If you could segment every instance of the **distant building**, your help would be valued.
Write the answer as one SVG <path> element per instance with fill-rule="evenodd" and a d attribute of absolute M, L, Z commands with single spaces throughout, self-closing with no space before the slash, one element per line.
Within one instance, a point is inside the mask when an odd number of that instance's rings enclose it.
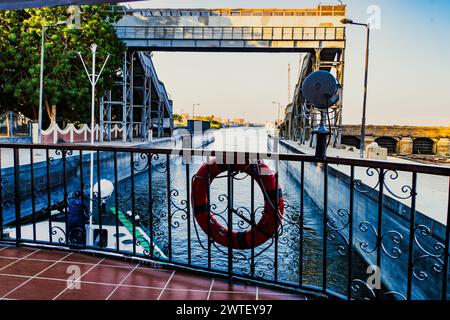
<path fill-rule="evenodd" d="M 230 126 L 234 127 L 243 126 L 247 126 L 248 124 L 248 123 L 245 119 L 241 118 L 233 118 L 230 122 Z"/>
<path fill-rule="evenodd" d="M 211 122 L 210 121 L 194 120 L 188 120 L 187 123 L 188 132 L 193 133 L 203 132 L 209 130 L 211 126 Z"/>
<path fill-rule="evenodd" d="M 366 129 L 365 144 L 366 146 L 373 142 L 377 142 L 377 144 L 387 149 L 389 154 L 409 155 L 413 154 L 418 155 L 431 155 L 450 156 L 450 127 L 436 127 L 414 126 L 396 126 L 368 125 Z M 361 126 L 357 125 L 345 125 L 342 127 L 341 144 L 358 148 L 360 147 Z"/>

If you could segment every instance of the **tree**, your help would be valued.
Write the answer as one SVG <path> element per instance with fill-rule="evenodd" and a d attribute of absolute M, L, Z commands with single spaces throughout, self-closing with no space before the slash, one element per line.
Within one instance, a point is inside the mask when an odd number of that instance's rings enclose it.
<path fill-rule="evenodd" d="M 173 120 L 176 121 L 181 122 L 182 120 L 182 116 L 178 114 L 173 114 Z"/>
<path fill-rule="evenodd" d="M 124 47 L 115 32 L 113 24 L 121 17 L 110 9 L 109 4 L 99 6 L 81 6 L 81 28 L 77 29 L 64 26 L 46 29 L 45 49 L 44 96 L 45 108 L 48 119 L 52 122 L 56 121 L 57 117 L 69 121 L 88 122 L 90 117 L 90 85 L 77 52 L 81 52 L 85 58 L 90 57 L 90 45 L 95 42 L 98 46 L 98 65 L 102 64 L 108 53 L 112 55 L 97 86 L 97 97 L 102 95 L 107 90 L 112 87 L 115 75 L 122 65 Z M 65 7 L 33 9 L 7 11 L 0 11 L 0 79 L 0 104 L 3 109 L 12 109 L 20 112 L 33 119 L 38 119 L 41 34 L 42 25 L 55 23 L 67 20 L 69 15 Z M 90 59 L 86 59 L 89 69 Z"/>

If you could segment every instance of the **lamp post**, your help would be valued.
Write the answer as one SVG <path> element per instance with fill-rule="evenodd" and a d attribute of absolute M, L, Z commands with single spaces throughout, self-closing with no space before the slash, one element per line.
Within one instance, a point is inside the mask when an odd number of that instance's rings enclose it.
<path fill-rule="evenodd" d="M 43 105 L 43 99 L 44 77 L 44 67 L 45 45 L 45 30 L 46 28 L 55 27 L 62 25 L 67 25 L 67 21 L 64 21 L 53 24 L 42 25 L 41 34 L 41 53 L 40 76 L 40 80 L 39 99 L 38 122 L 38 140 L 40 144 L 41 142 L 42 121 Z"/>
<path fill-rule="evenodd" d="M 192 119 L 195 120 L 195 108 L 196 106 L 200 106 L 200 103 L 195 103 L 194 105 L 193 103 L 192 110 Z"/>
<path fill-rule="evenodd" d="M 91 189 L 92 195 L 93 193 L 97 197 L 98 201 L 101 201 L 101 210 L 98 215 L 102 215 L 106 214 L 106 201 L 111 197 L 113 192 L 114 192 L 114 186 L 112 182 L 108 180 L 104 179 L 102 179 L 99 184 L 98 181 Z M 93 244 L 92 223 L 92 219 L 90 219 L 89 223 L 89 242 L 87 242 L 91 245 Z M 100 243 L 100 247 L 102 247 L 102 243 Z"/>
<path fill-rule="evenodd" d="M 366 46 L 365 69 L 364 92 L 363 109 L 362 120 L 361 133 L 360 156 L 363 160 L 365 151 L 365 143 L 366 121 L 366 112 L 367 100 L 368 76 L 369 64 L 370 42 L 370 24 L 366 23 L 357 23 L 350 19 L 342 19 L 340 23 L 367 27 L 366 28 L 367 32 Z"/>
<path fill-rule="evenodd" d="M 272 104 L 277 105 L 278 105 L 278 113 L 276 123 L 277 125 L 280 119 L 280 115 L 281 103 L 274 101 L 273 100 Z"/>
<path fill-rule="evenodd" d="M 96 74 L 96 57 L 97 47 L 96 43 L 91 45 L 92 59 L 92 70 L 90 74 L 80 52 L 78 54 L 82 62 L 83 66 L 91 84 L 91 145 L 94 145 L 95 107 L 95 88 L 98 81 L 110 57 L 109 53 L 108 55 L 99 73 L 100 74 Z M 93 171 L 94 153 L 95 152 L 91 151 L 90 156 L 90 198 L 90 209 L 89 232 L 89 239 L 88 243 L 91 244 L 93 243 L 92 234 L 92 223 L 93 201 Z"/>

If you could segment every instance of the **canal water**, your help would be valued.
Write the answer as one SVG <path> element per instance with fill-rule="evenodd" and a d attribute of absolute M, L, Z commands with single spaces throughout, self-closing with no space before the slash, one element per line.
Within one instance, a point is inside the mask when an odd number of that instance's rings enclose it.
<path fill-rule="evenodd" d="M 134 194 L 135 212 L 139 213 L 141 226 L 148 230 L 151 224 L 153 237 L 160 245 L 167 256 L 170 252 L 174 261 L 188 263 L 188 248 L 191 247 L 191 261 L 193 265 L 224 271 L 228 271 L 228 255 L 227 248 L 214 243 L 208 244 L 208 238 L 191 215 L 188 220 L 188 186 L 201 165 L 207 161 L 206 157 L 194 157 L 188 168 L 189 178 L 186 174 L 187 167 L 180 156 L 170 156 L 170 170 L 168 174 L 165 155 L 154 156 L 151 188 L 149 188 L 149 177 L 145 164 L 137 164 L 133 191 L 130 177 L 119 182 L 119 210 L 126 212 L 132 210 L 132 190 Z M 253 250 L 233 250 L 233 272 L 250 276 L 254 265 L 254 277 L 273 280 L 277 269 L 278 281 L 298 284 L 301 280 L 302 284 L 322 287 L 323 275 L 323 213 L 305 192 L 303 206 L 304 220 L 300 226 L 301 198 L 300 185 L 281 163 L 273 160 L 269 160 L 265 162 L 275 171 L 279 163 L 279 181 L 286 201 L 282 227 L 279 232 L 278 237 Z M 209 150 L 242 151 L 268 153 L 268 137 L 264 128 L 230 128 L 215 131 L 215 141 L 203 149 Z M 233 230 L 243 231 L 249 228 L 251 206 L 252 194 L 254 198 L 255 221 L 259 221 L 264 204 L 262 192 L 256 183 L 252 192 L 251 178 L 242 174 L 233 179 L 233 196 L 234 208 L 246 218 L 233 215 Z M 327 272 L 327 288 L 346 295 L 348 276 L 348 254 L 345 249 L 347 245 L 337 237 L 329 236 L 327 243 L 326 268 Z M 227 220 L 227 178 L 217 178 L 211 184 L 211 204 L 217 220 L 226 226 Z M 356 255 L 353 259 L 353 278 L 365 278 L 366 265 Z M 152 215 L 149 211 L 149 198 L 151 192 L 153 200 Z M 114 207 L 114 196 L 106 204 L 110 207 Z M 303 244 L 299 243 L 303 232 Z"/>

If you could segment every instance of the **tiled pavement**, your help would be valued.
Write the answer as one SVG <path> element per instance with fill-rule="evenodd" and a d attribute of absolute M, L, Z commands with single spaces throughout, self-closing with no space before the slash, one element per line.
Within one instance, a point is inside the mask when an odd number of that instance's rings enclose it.
<path fill-rule="evenodd" d="M 19 248 L 0 246 L 0 299 L 51 300 L 69 299 L 84 300 L 256 300 L 306 300 L 305 296 L 243 284 L 230 284 L 225 281 L 187 273 L 187 272 L 153 268 L 142 264 L 78 253 L 37 249 L 23 247 Z"/>

